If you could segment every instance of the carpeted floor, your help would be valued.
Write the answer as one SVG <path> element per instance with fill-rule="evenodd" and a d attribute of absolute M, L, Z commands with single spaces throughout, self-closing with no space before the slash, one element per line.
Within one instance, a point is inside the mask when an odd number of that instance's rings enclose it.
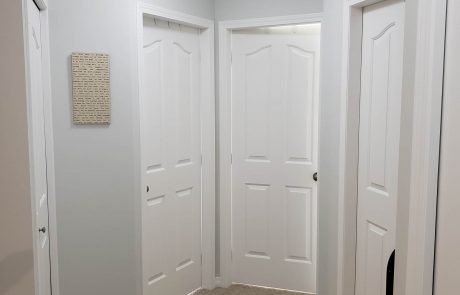
<path fill-rule="evenodd" d="M 305 293 L 292 292 L 261 288 L 252 287 L 241 285 L 234 285 L 227 289 L 218 288 L 211 291 L 203 290 L 197 292 L 193 295 L 305 295 Z"/>

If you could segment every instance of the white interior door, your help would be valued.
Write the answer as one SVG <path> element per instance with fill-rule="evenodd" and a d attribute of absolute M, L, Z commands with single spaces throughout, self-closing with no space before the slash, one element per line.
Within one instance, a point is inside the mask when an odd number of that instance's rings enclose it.
<path fill-rule="evenodd" d="M 33 174 L 33 192 L 36 214 L 35 218 L 37 227 L 35 233 L 37 235 L 36 242 L 36 253 L 38 264 L 38 276 L 37 280 L 39 291 L 38 295 L 47 295 L 51 294 L 50 271 L 50 250 L 48 226 L 48 202 L 46 149 L 45 134 L 44 103 L 42 73 L 41 25 L 40 24 L 40 12 L 32 0 L 28 4 L 28 24 L 29 36 L 28 36 L 30 75 L 31 82 L 29 95 L 30 99 L 30 126 L 32 127 L 31 134 L 31 163 Z"/>
<path fill-rule="evenodd" d="M 319 76 L 320 54 L 320 24 L 233 31 L 232 36 L 232 242 L 233 282 L 316 293 L 317 186 L 312 176 L 317 170 Z"/>
<path fill-rule="evenodd" d="M 200 123 L 200 53 L 199 30 L 193 28 L 145 17 L 144 22 L 143 51 L 141 68 L 141 140 L 143 192 L 142 197 L 142 253 L 144 294 L 185 295 L 201 287 L 201 146 Z"/>
<path fill-rule="evenodd" d="M 404 27 L 404 2 L 397 0 L 387 0 L 365 8 L 363 13 L 362 63 L 359 144 L 358 200 L 357 239 L 356 294 L 361 295 L 385 295 L 387 288 L 392 288 L 392 269 L 387 269 L 390 258 L 395 248 L 395 234 L 397 196 L 400 128 L 402 76 L 403 39 Z"/>

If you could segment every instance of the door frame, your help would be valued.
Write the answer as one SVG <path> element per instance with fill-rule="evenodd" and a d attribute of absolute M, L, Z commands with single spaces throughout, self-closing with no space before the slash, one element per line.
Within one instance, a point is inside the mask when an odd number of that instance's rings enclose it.
<path fill-rule="evenodd" d="M 229 287 L 232 283 L 232 245 L 231 200 L 232 196 L 231 189 L 232 184 L 231 151 L 231 40 L 232 30 L 239 29 L 258 28 L 262 27 L 316 23 L 322 23 L 322 14 L 318 13 L 307 14 L 238 20 L 222 21 L 218 24 L 219 42 L 219 114 L 218 118 L 219 124 L 219 137 L 218 141 L 219 151 L 219 207 L 220 253 L 219 257 L 220 265 L 220 275 L 216 280 L 216 285 L 222 287 Z M 319 106 L 318 115 L 321 107 L 321 99 L 319 99 Z"/>
<path fill-rule="evenodd" d="M 49 8 L 47 0 L 22 0 L 23 4 L 24 40 L 25 50 L 27 91 L 28 109 L 28 117 L 31 117 L 32 112 L 30 100 L 31 96 L 31 81 L 29 59 L 29 46 L 28 7 L 35 2 L 40 11 L 41 33 L 42 57 L 42 75 L 44 106 L 44 115 L 45 123 L 44 130 L 45 134 L 47 175 L 48 211 L 48 230 L 50 250 L 51 286 L 51 291 L 53 295 L 60 295 L 59 283 L 58 258 L 57 226 L 56 193 L 55 187 L 54 142 L 51 83 L 49 30 Z M 34 265 L 35 289 L 38 290 L 38 276 L 39 272 L 38 265 L 38 256 L 36 246 L 38 242 L 36 231 L 38 227 L 36 222 L 35 203 L 34 197 L 32 193 L 32 230 L 34 245 Z M 33 155 L 32 145 L 30 145 L 32 136 L 31 132 L 32 128 L 32 123 L 30 119 L 28 122 L 29 135 L 29 154 L 31 159 Z M 30 170 L 31 187 L 33 188 L 34 170 Z"/>
<path fill-rule="evenodd" d="M 141 154 L 140 156 L 141 138 L 140 131 L 142 127 L 140 123 L 140 114 L 142 107 L 142 101 L 140 97 L 142 90 L 143 56 L 143 16 L 153 17 L 201 29 L 200 37 L 201 63 L 201 74 L 202 78 L 201 85 L 201 124 L 202 182 L 202 193 L 201 197 L 202 211 L 201 225 L 202 273 L 202 288 L 211 289 L 215 287 L 215 186 L 215 100 L 214 67 L 214 21 L 194 16 L 152 5 L 139 2 L 137 10 L 137 35 L 136 50 L 137 54 L 138 100 L 135 112 L 135 138 L 139 151 L 136 152 L 138 185 L 140 187 L 142 183 Z M 136 203 L 138 251 L 138 271 L 141 278 L 143 274 L 142 261 L 142 206 L 140 190 L 137 189 Z M 138 295 L 143 293 L 142 279 L 138 279 Z"/>
<path fill-rule="evenodd" d="M 403 88 L 402 113 L 407 113 L 401 121 L 400 170 L 398 195 L 407 197 L 398 199 L 396 243 L 396 250 L 400 258 L 396 261 L 395 294 L 432 294 L 437 192 L 437 188 L 442 96 L 446 0 L 406 0 L 405 22 L 404 61 L 403 78 L 406 82 Z M 356 249 L 357 226 L 358 176 L 359 114 L 360 103 L 361 79 L 362 16 L 364 7 L 386 0 L 346 0 L 343 9 L 343 61 L 342 84 L 339 179 L 339 204 L 337 280 L 338 295 L 348 295 L 355 294 Z"/>

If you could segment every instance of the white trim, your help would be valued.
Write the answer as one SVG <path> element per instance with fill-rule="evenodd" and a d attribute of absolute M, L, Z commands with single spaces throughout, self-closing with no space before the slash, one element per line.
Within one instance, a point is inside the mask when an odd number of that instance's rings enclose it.
<path fill-rule="evenodd" d="M 418 2 L 419 15 L 416 26 L 418 37 L 414 49 L 417 54 L 416 67 L 411 72 L 406 60 L 404 66 L 405 81 L 415 74 L 414 97 L 404 97 L 413 100 L 413 128 L 410 132 L 413 149 L 409 152 L 412 159 L 410 166 L 411 173 L 410 182 L 411 189 L 410 198 L 411 205 L 408 212 L 401 212 L 400 204 L 405 201 L 402 195 L 398 200 L 398 217 L 409 213 L 410 219 L 407 227 L 398 222 L 396 250 L 398 254 L 396 269 L 395 286 L 396 294 L 431 294 L 434 253 L 437 179 L 437 167 L 439 152 L 440 113 L 441 109 L 443 54 L 445 15 L 445 0 L 423 0 Z M 344 3 L 343 34 L 343 63 L 340 146 L 338 250 L 337 277 L 338 295 L 349 295 L 355 293 L 355 267 L 357 196 L 359 108 L 360 91 L 362 19 L 362 8 L 383 0 L 349 0 Z M 413 14 L 412 7 L 406 4 L 406 16 Z M 405 48 L 405 57 L 412 55 Z M 401 159 L 405 147 L 401 146 Z M 408 47 L 407 35 L 404 47 Z M 407 249 L 401 249 L 407 243 Z M 406 24 L 410 18 L 406 17 Z M 397 269 L 401 266 L 406 269 Z"/>
<path fill-rule="evenodd" d="M 42 11 L 47 9 L 48 7 L 48 0 L 33 0 L 36 4 L 38 8 Z"/>
<path fill-rule="evenodd" d="M 362 8 L 379 1 L 365 0 L 351 0 L 344 2 L 343 17 L 343 50 L 341 116 L 339 153 L 339 189 L 338 222 L 337 291 L 338 295 L 348 295 L 355 294 L 355 275 L 356 223 L 358 192 L 357 188 L 358 178 L 359 113 L 360 108 L 361 74 L 362 20 Z"/>
<path fill-rule="evenodd" d="M 45 131 L 47 155 L 47 173 L 48 195 L 49 228 L 50 248 L 52 295 L 60 295 L 59 283 L 58 256 L 58 236 L 57 223 L 56 192 L 54 146 L 53 118 L 52 109 L 51 76 L 50 63 L 49 26 L 48 9 L 41 11 L 42 44 L 43 72 L 44 97 L 45 127 Z"/>
<path fill-rule="evenodd" d="M 339 153 L 339 192 L 338 215 L 338 242 L 337 265 L 337 295 L 348 295 L 355 294 L 357 223 L 356 225 L 358 195 L 359 119 L 360 109 L 361 75 L 362 26 L 363 8 L 384 0 L 349 0 L 344 2 L 343 13 L 343 39 L 342 58 L 343 62 L 342 73 L 341 115 Z"/>
<path fill-rule="evenodd" d="M 322 22 L 322 14 L 309 14 L 286 16 L 264 18 L 237 20 L 219 22 L 219 120 L 219 195 L 220 205 L 219 209 L 220 215 L 220 270 L 219 285 L 222 287 L 229 287 L 232 282 L 232 273 L 231 204 L 231 117 L 230 113 L 231 107 L 231 79 L 230 75 L 231 65 L 231 55 L 230 51 L 231 41 L 231 30 L 238 29 L 287 25 Z"/>
<path fill-rule="evenodd" d="M 222 288 L 223 286 L 221 282 L 220 276 L 216 276 L 215 281 L 215 287 L 218 288 Z"/>
<path fill-rule="evenodd" d="M 29 58 L 28 42 L 29 42 L 28 34 L 29 30 L 28 23 L 28 5 L 32 5 L 31 1 L 36 3 L 40 11 L 41 38 L 42 52 L 42 77 L 44 105 L 45 132 L 46 152 L 48 205 L 48 232 L 50 248 L 51 291 L 53 295 L 60 295 L 59 283 L 58 256 L 56 198 L 55 181 L 54 140 L 52 106 L 50 60 L 49 23 L 47 0 L 24 0 L 23 5 L 24 31 L 24 37 L 26 68 L 27 88 L 28 98 L 31 94 L 29 88 L 31 84 L 29 71 L 30 67 L 28 62 Z M 37 243 L 35 209 L 35 200 L 32 199 L 32 215 L 33 223 L 32 227 L 34 244 L 34 254 L 35 260 L 34 271 L 36 291 L 38 295 L 38 268 L 36 248 Z M 31 170 L 31 180 L 33 176 L 33 172 Z M 29 124 L 29 130 L 33 129 Z M 28 113 L 32 112 L 29 108 Z"/>
<path fill-rule="evenodd" d="M 136 269 L 135 273 L 136 281 L 136 295 L 143 295 L 143 276 L 142 253 L 142 197 L 142 188 L 140 184 L 142 183 L 141 154 L 141 137 L 140 128 L 141 124 L 140 105 L 140 91 L 139 86 L 140 82 L 139 55 L 140 50 L 139 45 L 141 41 L 139 39 L 144 35 L 140 35 L 140 33 L 143 28 L 143 18 L 138 3 L 133 3 L 133 12 L 129 14 L 134 16 L 131 22 L 131 35 L 135 36 L 130 48 L 133 59 L 131 71 L 132 77 L 132 97 L 136 99 L 132 99 L 133 127 L 133 140 L 134 144 L 133 153 L 135 163 L 133 172 L 134 178 L 135 213 L 135 239 Z"/>
<path fill-rule="evenodd" d="M 201 87 L 204 91 L 202 96 L 201 111 L 202 146 L 202 287 L 205 289 L 213 289 L 215 285 L 215 179 L 215 110 L 214 55 L 214 22 L 209 20 L 143 3 L 138 4 L 137 23 L 138 23 L 137 34 L 138 82 L 139 91 L 137 97 L 138 97 L 137 112 L 135 116 L 138 120 L 135 125 L 138 130 L 135 131 L 136 141 L 140 150 L 140 103 L 141 83 L 143 36 L 143 17 L 146 15 L 194 27 L 201 29 L 200 37 L 201 51 L 201 72 L 202 76 Z M 142 220 L 140 215 L 136 221 L 138 225 L 139 237 L 141 239 L 142 227 Z M 137 169 L 141 171 L 140 153 L 135 155 L 138 160 Z M 138 177 L 137 183 L 140 187 L 142 181 L 140 174 L 136 173 Z M 141 204 L 139 199 L 135 204 L 140 213 Z M 142 275 L 142 257 L 138 266 Z M 141 242 L 137 245 L 142 256 Z"/>
<path fill-rule="evenodd" d="M 410 25 L 414 26 L 416 35 L 414 49 L 405 54 L 414 58 L 413 79 L 413 84 L 409 83 L 412 96 L 413 104 L 410 148 L 406 147 L 406 153 L 403 157 L 410 165 L 408 181 L 400 184 L 400 190 L 409 192 L 408 199 L 398 199 L 398 217 L 405 216 L 402 221 L 398 220 L 398 224 L 407 221 L 407 224 L 401 224 L 400 228 L 406 230 L 400 232 L 397 237 L 397 250 L 404 254 L 403 259 L 398 257 L 396 266 L 404 279 L 396 281 L 396 294 L 412 294 L 429 295 L 433 294 L 433 275 L 435 251 L 436 220 L 439 158 L 440 151 L 441 117 L 443 90 L 444 55 L 445 39 L 446 13 L 447 0 L 419 0 L 416 7 L 417 11 L 416 17 Z"/>

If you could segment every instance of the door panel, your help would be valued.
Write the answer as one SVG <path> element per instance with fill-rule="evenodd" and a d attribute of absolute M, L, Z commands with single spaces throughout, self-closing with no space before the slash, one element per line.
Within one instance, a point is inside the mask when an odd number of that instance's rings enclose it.
<path fill-rule="evenodd" d="M 385 294 L 386 287 L 387 264 L 395 246 L 395 232 L 398 174 L 401 95 L 404 18 L 404 1 L 390 0 L 366 7 L 363 12 L 362 77 L 360 110 L 359 150 L 357 244 L 356 294 L 363 295 Z"/>
<path fill-rule="evenodd" d="M 232 217 L 233 278 L 235 282 L 316 293 L 316 184 L 311 177 L 317 168 L 317 113 L 319 92 L 320 24 L 305 26 L 257 29 L 233 31 L 232 38 Z"/>
<path fill-rule="evenodd" d="M 286 103 L 287 109 L 286 133 L 287 137 L 287 160 L 291 162 L 295 162 L 312 163 L 313 149 L 313 127 L 314 123 L 313 110 L 313 103 L 315 87 L 315 52 L 304 50 L 301 48 L 289 46 L 289 60 Z"/>
<path fill-rule="evenodd" d="M 312 209 L 312 192 L 311 188 L 286 187 L 286 211 L 285 215 L 287 216 L 286 229 L 286 258 L 294 262 L 312 262 L 312 233 L 313 231 L 311 218 L 313 214 Z"/>
<path fill-rule="evenodd" d="M 271 47 L 263 47 L 246 55 L 246 72 L 247 76 L 246 93 L 246 105 L 245 114 L 246 128 L 245 132 L 246 138 L 246 152 L 248 160 L 262 160 L 269 161 L 270 159 L 268 148 L 268 124 L 269 120 L 268 107 L 264 100 L 269 96 L 269 88 L 267 86 L 270 82 L 270 76 L 269 61 L 271 54 Z"/>
<path fill-rule="evenodd" d="M 201 287 L 201 158 L 199 66 L 199 31 L 192 28 L 149 18 L 144 18 L 144 42 L 142 72 L 141 103 L 141 145 L 144 191 L 143 195 L 142 216 L 144 294 L 158 294 L 185 295 Z"/>
<path fill-rule="evenodd" d="M 30 118 L 32 129 L 31 136 L 32 154 L 31 160 L 33 172 L 33 195 L 35 203 L 36 216 L 35 217 L 37 227 L 34 232 L 38 237 L 36 246 L 38 265 L 38 295 L 51 295 L 50 266 L 50 246 L 49 242 L 48 209 L 47 170 L 45 131 L 44 104 L 42 72 L 42 57 L 41 34 L 40 13 L 33 1 L 29 1 L 28 6 L 28 24 L 29 34 L 28 39 L 30 82 L 30 97 L 29 101 L 31 108 Z"/>
<path fill-rule="evenodd" d="M 263 185 L 256 185 L 246 184 L 246 227 L 246 244 L 247 248 L 246 252 L 248 256 L 261 258 L 270 259 L 268 255 L 269 251 L 268 247 L 269 237 L 268 227 L 269 223 L 268 207 L 269 193 L 269 186 Z"/>

